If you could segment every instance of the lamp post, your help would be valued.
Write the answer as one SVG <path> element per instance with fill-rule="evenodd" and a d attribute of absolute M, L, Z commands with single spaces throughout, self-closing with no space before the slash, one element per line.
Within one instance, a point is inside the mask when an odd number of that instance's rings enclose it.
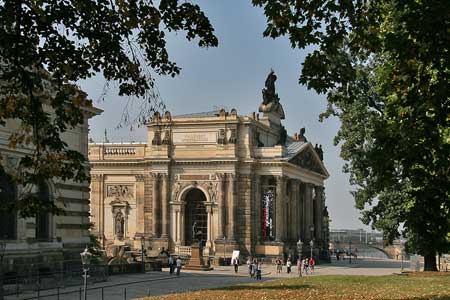
<path fill-rule="evenodd" d="M 352 242 L 353 241 L 349 240 L 349 264 L 353 263 L 351 262 L 352 258 L 352 253 L 351 248 Z"/>
<path fill-rule="evenodd" d="M 313 253 L 314 241 L 314 225 L 312 225 L 309 227 L 311 240 L 310 242 L 311 252 L 311 258 L 313 257 Z"/>
<path fill-rule="evenodd" d="M 145 237 L 143 236 L 142 235 L 140 239 L 141 243 L 141 267 L 142 273 L 145 273 L 145 262 L 144 253 Z"/>
<path fill-rule="evenodd" d="M 313 252 L 314 242 L 311 238 L 311 240 L 309 244 L 310 244 L 311 256 L 310 255 L 311 259 L 313 256 Z"/>
<path fill-rule="evenodd" d="M 85 250 L 81 253 L 80 254 L 82 262 L 83 268 L 84 287 L 84 300 L 87 300 L 87 280 L 88 276 L 87 274 L 89 270 L 89 266 L 91 258 L 91 253 L 89 253 L 87 245 L 86 246 Z"/>
<path fill-rule="evenodd" d="M 224 257 L 223 262 L 224 266 L 226 264 L 225 262 L 226 258 L 225 254 L 226 255 L 225 251 L 226 249 L 226 236 L 223 236 L 223 259 Z"/>
<path fill-rule="evenodd" d="M 3 278 L 4 280 L 3 272 L 4 274 L 3 265 L 3 258 L 5 253 L 6 247 L 6 243 L 2 242 L 0 242 L 0 300 L 3 300 L 4 298 L 4 291 L 3 284 L 4 286 Z"/>
<path fill-rule="evenodd" d="M 405 242 L 405 240 L 401 239 L 400 242 L 401 258 L 401 272 L 405 271 L 404 270 L 403 261 L 403 253 Z"/>
<path fill-rule="evenodd" d="M 303 243 L 299 237 L 299 239 L 297 243 L 298 259 L 301 261 L 302 258 L 302 251 Z M 302 276 L 301 266 L 301 262 L 300 263 L 300 264 L 296 264 L 300 266 L 299 269 L 298 274 L 299 272 L 299 276 Z"/>

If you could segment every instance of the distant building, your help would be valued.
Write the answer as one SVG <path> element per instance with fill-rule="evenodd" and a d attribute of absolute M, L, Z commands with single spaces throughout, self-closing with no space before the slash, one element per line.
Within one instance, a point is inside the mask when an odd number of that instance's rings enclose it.
<path fill-rule="evenodd" d="M 304 137 L 305 129 L 292 136 L 288 135 L 281 122 L 284 117 L 284 111 L 274 90 L 274 76 L 272 72 L 267 79 L 260 110 L 263 114 L 238 115 L 236 109 L 172 116 L 168 111 L 163 115 L 156 113 L 148 125 L 148 141 L 144 143 L 90 143 L 89 148 L 89 157 L 91 164 L 91 220 L 94 225 L 93 232 L 108 250 L 124 244 L 136 249 L 140 249 L 140 238 L 144 237 L 148 248 L 153 250 L 164 247 L 172 252 L 189 254 L 191 244 L 198 239 L 205 245 L 204 254 L 221 256 L 236 249 L 245 254 L 264 256 L 276 256 L 284 254 L 295 254 L 297 241 L 301 238 L 307 248 L 311 239 L 315 240 L 316 253 L 328 247 L 327 235 L 328 231 L 324 219 L 326 212 L 323 184 L 329 175 L 322 161 L 323 155 L 321 147 L 315 147 Z"/>
<path fill-rule="evenodd" d="M 383 240 L 383 236 L 382 233 L 374 231 L 367 231 L 363 229 L 330 229 L 330 241 L 344 244 L 349 242 L 356 243 L 364 244 L 377 243 L 382 244 Z"/>

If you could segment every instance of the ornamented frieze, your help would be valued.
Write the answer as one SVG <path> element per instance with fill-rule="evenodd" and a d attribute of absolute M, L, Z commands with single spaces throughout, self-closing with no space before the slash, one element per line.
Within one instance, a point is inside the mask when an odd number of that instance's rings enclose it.
<path fill-rule="evenodd" d="M 128 198 L 133 198 L 134 196 L 134 186 L 132 185 L 108 185 L 107 188 L 107 197 L 112 197 L 125 199 Z"/>

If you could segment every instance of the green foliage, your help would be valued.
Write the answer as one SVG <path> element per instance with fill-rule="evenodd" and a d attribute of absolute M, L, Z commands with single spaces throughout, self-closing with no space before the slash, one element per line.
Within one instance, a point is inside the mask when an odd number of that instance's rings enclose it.
<path fill-rule="evenodd" d="M 126 1 L 122 0 L 73 0 L 63 1 L 55 0 L 45 1 L 39 0 L 21 1 L 5 0 L 0 2 L 0 126 L 12 119 L 19 121 L 21 127 L 9 137 L 9 147 L 31 149 L 31 153 L 23 158 L 14 176 L 15 181 L 30 192 L 22 194 L 13 208 L 1 204 L 1 209 L 15 209 L 23 217 L 35 216 L 42 211 L 62 213 L 53 203 L 47 204 L 32 192 L 40 179 L 83 182 L 89 179 L 86 158 L 81 154 L 68 148 L 60 136 L 66 131 L 86 122 L 87 113 L 85 109 L 93 105 L 74 84 L 79 80 L 88 79 L 99 73 L 108 81 L 117 81 L 120 96 L 136 97 L 149 105 L 149 113 L 141 115 L 139 122 L 146 122 L 151 112 L 159 108 L 154 96 L 154 83 L 152 74 L 176 76 L 181 70 L 169 57 L 166 47 L 165 34 L 172 31 L 184 31 L 188 40 L 196 40 L 199 47 L 213 47 L 219 44 L 208 19 L 197 5 L 188 2 L 172 0 L 153 1 L 149 0 Z"/>
<path fill-rule="evenodd" d="M 288 34 L 292 47 L 303 48 L 312 45 L 314 50 L 305 58 L 299 82 L 327 96 L 328 110 L 320 117 L 338 116 L 342 124 L 334 142 L 341 145 L 341 155 L 347 162 L 343 169 L 350 174 L 350 182 L 357 187 L 353 193 L 357 207 L 363 211 L 363 221 L 383 231 L 390 241 L 399 236 L 399 226 L 403 226 L 406 236 L 411 237 L 409 245 L 420 253 L 429 256 L 450 250 L 448 235 L 450 231 L 450 145 L 449 141 L 450 123 L 450 1 L 438 1 L 386 0 L 382 1 L 309 1 L 253 0 L 254 5 L 263 6 L 268 23 L 264 36 L 275 38 Z"/>

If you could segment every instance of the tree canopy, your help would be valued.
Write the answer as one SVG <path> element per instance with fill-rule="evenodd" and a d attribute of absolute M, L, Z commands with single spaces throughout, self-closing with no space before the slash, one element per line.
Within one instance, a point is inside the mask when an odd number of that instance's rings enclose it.
<path fill-rule="evenodd" d="M 2 0 L 0 6 L 0 126 L 12 119 L 20 121 L 20 128 L 9 137 L 9 147 L 32 149 L 29 154 L 22 158 L 13 178 L 30 192 L 22 194 L 16 202 L 1 205 L 2 209 L 15 210 L 23 217 L 35 216 L 44 210 L 59 214 L 61 210 L 53 203 L 46 203 L 33 192 L 33 187 L 43 180 L 70 180 L 81 182 L 89 179 L 86 157 L 76 151 L 70 149 L 60 134 L 84 122 L 83 107 L 91 105 L 86 95 L 75 85 L 79 80 L 88 79 L 100 73 L 106 80 L 118 83 L 119 95 L 135 97 L 149 104 L 149 111 L 157 109 L 154 94 L 154 78 L 152 74 L 176 76 L 181 70 L 169 57 L 165 39 L 168 32 L 183 31 L 187 40 L 195 40 L 200 47 L 213 47 L 219 44 L 211 24 L 198 5 L 183 1 L 171 0 L 154 1 L 150 0 L 65 0 L 30 0 L 24 1 Z M 148 114 L 142 114 L 139 122 L 146 122 Z M 0 156 L 0 169 L 3 162 Z"/>
<path fill-rule="evenodd" d="M 352 0 L 340 1 L 253 0 L 253 5 L 263 7 L 267 20 L 267 27 L 263 35 L 273 38 L 287 35 L 293 48 L 313 47 L 303 63 L 299 82 L 327 96 L 328 110 L 320 117 L 338 116 L 342 122 L 334 144 L 341 144 L 341 156 L 347 161 L 343 169 L 350 174 L 350 183 L 357 187 L 353 193 L 357 208 L 362 210 L 364 222 L 384 232 L 386 238 L 391 241 L 402 234 L 408 237 L 408 248 L 425 256 L 425 270 L 436 270 L 435 254 L 450 250 L 450 21 L 450 1 L 389 0 L 373 1 Z"/>

